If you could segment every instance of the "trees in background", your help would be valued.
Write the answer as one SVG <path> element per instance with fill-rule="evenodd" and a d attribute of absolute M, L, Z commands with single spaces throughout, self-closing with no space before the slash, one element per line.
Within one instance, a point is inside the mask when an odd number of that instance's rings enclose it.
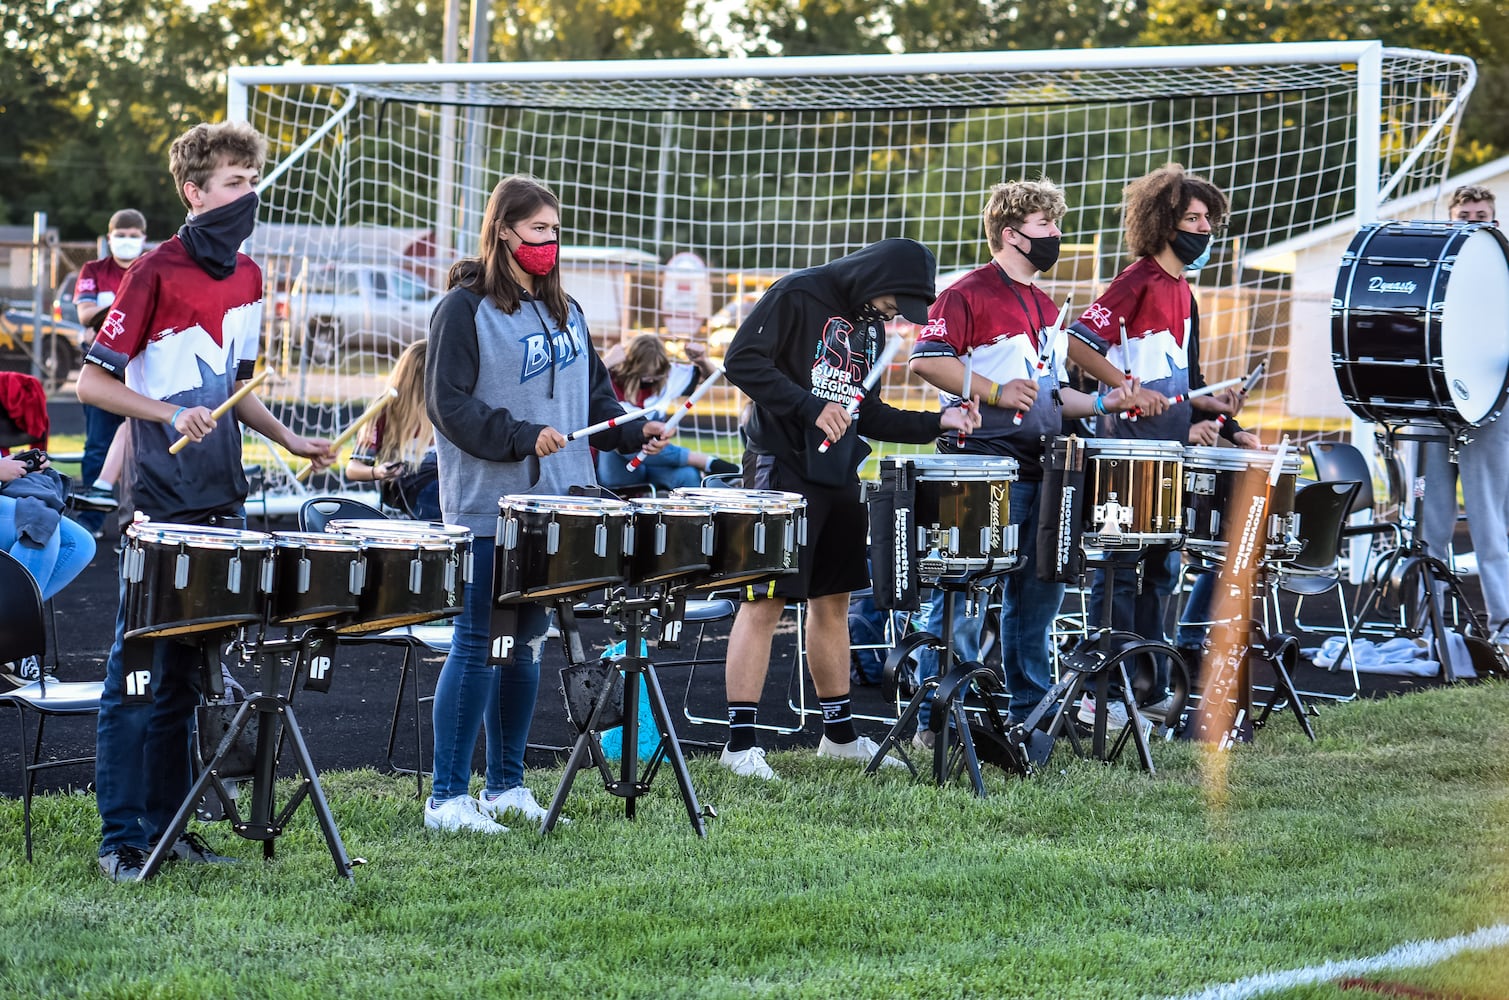
<path fill-rule="evenodd" d="M 12 0 L 0 6 L 0 167 L 8 181 L 0 190 L 0 221 L 23 222 L 43 209 L 68 239 L 98 235 L 114 208 L 132 204 L 147 213 L 154 238 L 168 234 L 183 213 L 165 171 L 167 144 L 188 125 L 223 116 L 225 64 L 420 62 L 440 58 L 444 0 L 217 0 L 202 6 L 162 0 Z M 1471 99 L 1457 151 L 1458 166 L 1471 166 L 1509 150 L 1509 20 L 1498 15 L 1496 0 L 1376 0 L 1319 4 L 1309 0 L 1236 0 L 1217 6 L 1202 0 L 745 0 L 740 5 L 697 0 L 514 0 L 495 6 L 491 54 L 497 59 L 532 60 L 696 57 L 710 55 L 792 55 L 1225 43 L 1378 37 L 1391 45 L 1469 54 L 1480 64 L 1479 92 Z"/>

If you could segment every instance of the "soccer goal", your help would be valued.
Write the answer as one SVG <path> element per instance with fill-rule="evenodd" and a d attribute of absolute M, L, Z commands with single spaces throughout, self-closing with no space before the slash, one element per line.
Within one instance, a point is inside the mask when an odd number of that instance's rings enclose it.
<path fill-rule="evenodd" d="M 1276 432 L 1312 433 L 1350 425 L 1332 380 L 1318 393 L 1314 371 L 1329 372 L 1329 328 L 1298 323 L 1301 276 L 1276 249 L 1332 227 L 1350 231 L 1401 198 L 1437 198 L 1476 68 L 1463 58 L 1349 42 L 779 59 L 237 68 L 229 71 L 229 114 L 259 127 L 271 141 L 261 219 L 250 249 L 267 271 L 266 356 L 278 379 L 269 401 L 279 415 L 311 433 L 332 434 L 375 394 L 401 344 L 423 333 L 424 318 L 453 260 L 476 252 L 482 205 L 499 176 L 524 171 L 549 183 L 562 198 L 565 287 L 582 302 L 599 348 L 644 331 L 659 332 L 675 350 L 687 336 L 708 340 L 716 357 L 751 301 L 778 276 L 894 235 L 920 239 L 938 254 L 941 284 L 989 258 L 978 215 L 992 183 L 1047 176 L 1068 192 L 1064 254 L 1043 285 L 1058 300 L 1085 306 L 1130 259 L 1121 243 L 1119 205 L 1126 183 L 1171 160 L 1215 181 L 1232 196 L 1233 223 L 1196 279 L 1203 323 L 1202 360 L 1211 381 L 1244 373 L 1261 357 L 1269 363 L 1243 421 Z M 736 458 L 737 393 L 721 388 L 700 407 L 692 427 L 714 450 Z M 900 406 L 932 407 L 936 396 L 897 364 L 888 374 L 884 396 Z"/>

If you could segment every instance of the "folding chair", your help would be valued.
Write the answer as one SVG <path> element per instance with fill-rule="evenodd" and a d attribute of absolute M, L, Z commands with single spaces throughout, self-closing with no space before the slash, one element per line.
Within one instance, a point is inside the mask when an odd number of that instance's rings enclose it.
<path fill-rule="evenodd" d="M 17 712 L 22 771 L 23 799 L 23 828 L 26 860 L 31 861 L 33 844 L 31 812 L 37 773 L 44 770 L 90 764 L 96 760 L 93 755 L 46 761 L 41 760 L 46 719 L 57 716 L 97 715 L 103 687 L 101 682 L 66 683 L 48 679 L 45 675 L 40 680 L 0 695 L 0 704 L 14 707 Z M 41 657 L 46 647 L 43 604 L 38 586 L 27 570 L 8 553 L 0 552 L 0 593 L 6 596 L 0 603 L 0 662 L 31 656 Z M 37 714 L 37 727 L 34 741 L 28 749 L 26 713 Z"/>

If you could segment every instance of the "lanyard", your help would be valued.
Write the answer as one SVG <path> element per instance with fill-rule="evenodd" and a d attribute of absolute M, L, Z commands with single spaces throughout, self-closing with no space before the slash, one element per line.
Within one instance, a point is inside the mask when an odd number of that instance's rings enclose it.
<path fill-rule="evenodd" d="M 1031 317 L 1026 302 L 1017 287 L 1017 283 L 1009 277 L 999 263 L 992 261 L 999 275 L 1006 286 L 1012 293 L 1018 302 L 1023 315 L 1030 325 Z M 1042 330 L 1047 326 L 1046 319 L 1041 307 L 1041 303 L 1034 298 L 1034 303 L 1037 308 L 1039 324 L 1036 329 L 1028 331 L 1034 345 L 1035 350 L 1041 351 L 1042 346 L 1039 342 Z"/>

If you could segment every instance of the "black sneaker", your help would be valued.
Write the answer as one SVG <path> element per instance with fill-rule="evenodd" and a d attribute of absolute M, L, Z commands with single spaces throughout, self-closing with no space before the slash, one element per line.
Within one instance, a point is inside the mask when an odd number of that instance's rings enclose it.
<path fill-rule="evenodd" d="M 76 509 L 106 512 L 117 511 L 119 504 L 112 491 L 92 486 L 85 490 L 71 494 L 70 499 Z"/>
<path fill-rule="evenodd" d="M 179 837 L 171 848 L 170 861 L 192 864 L 230 864 L 237 863 L 239 859 L 220 855 L 214 852 L 203 838 L 198 833 L 186 832 Z"/>
<path fill-rule="evenodd" d="M 99 856 L 99 865 L 105 878 L 116 883 L 134 881 L 139 877 L 147 862 L 147 852 L 132 846 L 125 846 Z"/>
<path fill-rule="evenodd" d="M 11 661 L 0 664 L 0 680 L 15 687 L 20 687 L 40 681 L 42 674 L 42 666 L 38 657 L 32 656 L 15 661 Z"/>

